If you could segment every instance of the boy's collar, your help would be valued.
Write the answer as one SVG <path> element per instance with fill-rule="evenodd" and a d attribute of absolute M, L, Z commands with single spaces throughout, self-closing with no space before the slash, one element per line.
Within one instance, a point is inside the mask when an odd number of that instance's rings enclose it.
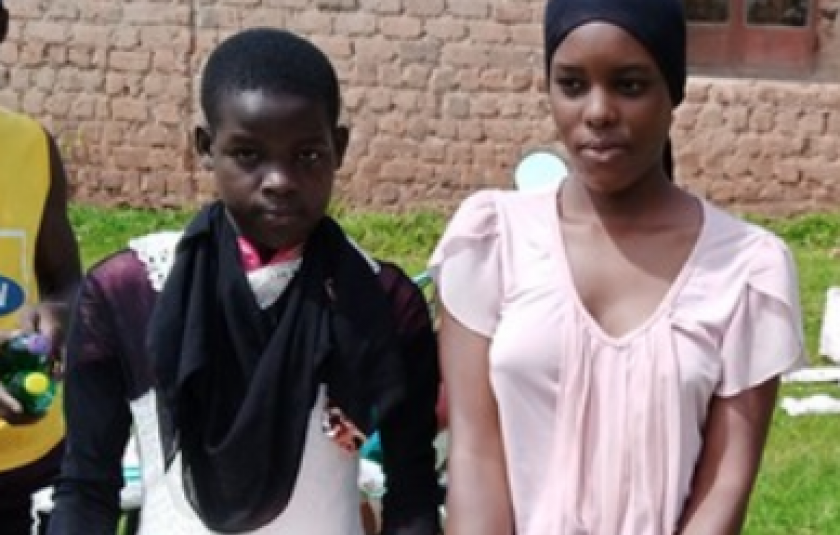
<path fill-rule="evenodd" d="M 237 241 L 241 263 L 245 271 L 249 272 L 266 266 L 290 262 L 301 258 L 302 245 L 287 249 L 281 249 L 275 252 L 267 262 L 263 262 L 257 249 L 248 239 L 241 235 L 237 235 Z"/>
<path fill-rule="evenodd" d="M 289 262 L 297 259 L 301 257 L 302 245 L 276 251 L 267 262 L 263 262 L 258 250 L 247 238 L 243 236 L 235 220 L 228 210 L 225 208 L 225 215 L 235 231 L 237 235 L 237 241 L 240 257 L 241 264 L 244 270 L 248 272 L 270 265 Z"/>

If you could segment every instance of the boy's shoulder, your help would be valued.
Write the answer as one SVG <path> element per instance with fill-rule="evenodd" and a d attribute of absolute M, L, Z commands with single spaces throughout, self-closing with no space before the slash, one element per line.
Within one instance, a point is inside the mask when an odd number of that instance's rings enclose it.
<path fill-rule="evenodd" d="M 102 259 L 88 271 L 87 280 L 92 281 L 107 293 L 117 294 L 123 291 L 142 289 L 157 292 L 161 290 L 174 262 L 175 251 L 181 236 L 181 232 L 159 232 L 130 240 L 128 246 Z"/>

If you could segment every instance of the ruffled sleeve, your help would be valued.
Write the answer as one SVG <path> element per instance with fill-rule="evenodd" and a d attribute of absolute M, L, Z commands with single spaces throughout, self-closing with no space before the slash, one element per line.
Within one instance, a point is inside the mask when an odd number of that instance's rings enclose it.
<path fill-rule="evenodd" d="M 436 284 L 439 297 L 449 313 L 467 328 L 483 336 L 492 337 L 498 321 L 502 289 L 496 192 L 483 190 L 467 198 L 450 221 L 430 260 L 429 271 Z"/>
<path fill-rule="evenodd" d="M 796 268 L 791 253 L 781 240 L 767 233 L 756 245 L 746 284 L 732 317 L 722 344 L 723 376 L 716 393 L 720 397 L 730 397 L 805 364 L 804 341 Z"/>

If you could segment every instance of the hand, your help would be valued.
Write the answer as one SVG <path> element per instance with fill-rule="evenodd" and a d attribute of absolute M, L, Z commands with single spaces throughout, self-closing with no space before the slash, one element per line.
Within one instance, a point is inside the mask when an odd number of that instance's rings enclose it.
<path fill-rule="evenodd" d="M 0 419 L 4 420 L 10 424 L 15 425 L 20 425 L 30 423 L 37 421 L 40 417 L 24 413 L 21 405 L 14 397 L 10 395 L 4 386 L 0 383 Z"/>
<path fill-rule="evenodd" d="M 53 364 L 52 371 L 54 378 L 59 379 L 62 372 L 64 336 L 66 323 L 68 315 L 68 307 L 64 303 L 52 302 L 42 302 L 36 306 L 27 308 L 21 313 L 21 327 L 20 332 L 37 332 L 47 337 L 51 341 L 50 357 Z"/>
<path fill-rule="evenodd" d="M 35 306 L 24 309 L 20 316 L 21 320 L 20 332 L 36 332 L 48 337 L 51 343 L 51 353 L 54 358 L 58 357 L 63 346 L 64 330 L 68 314 L 68 308 L 66 304 L 57 302 L 42 302 Z"/>
<path fill-rule="evenodd" d="M 21 321 L 20 329 L 13 331 L 0 331 L 0 346 L 8 340 L 22 333 L 31 332 L 38 332 L 48 337 L 51 342 L 51 357 L 54 363 L 60 363 L 63 343 L 65 320 L 67 316 L 67 308 L 65 304 L 50 302 L 43 302 L 36 306 L 26 308 L 20 315 Z M 8 391 L 4 386 L 0 383 L 0 418 L 12 424 L 20 424 L 30 422 L 34 417 L 24 414 L 21 405 Z M 52 372 L 56 375 L 60 375 L 60 366 L 54 364 Z"/>
<path fill-rule="evenodd" d="M 19 402 L 15 398 L 10 395 L 4 386 L 0 383 L 0 419 L 8 421 L 13 421 L 22 415 L 22 408 Z"/>
<path fill-rule="evenodd" d="M 4 420 L 10 424 L 15 425 L 21 425 L 31 423 L 38 420 L 41 416 L 35 416 L 24 413 L 21 405 L 14 397 L 10 395 L 4 386 L 0 383 L 0 419 Z"/>
<path fill-rule="evenodd" d="M 8 392 L 4 386 L 0 382 L 0 419 L 6 420 L 11 422 L 22 415 L 22 408 L 19 402 L 12 396 Z M 0 331 L 0 346 L 2 346 L 6 341 L 19 333 L 19 331 L 14 331 L 10 332 L 6 331 Z"/>
<path fill-rule="evenodd" d="M 18 401 L 12 396 L 8 392 L 1 382 L 0 385 L 0 418 L 6 420 L 22 413 L 22 408 Z M 8 340 L 19 334 L 19 331 L 0 331 L 0 347 L 2 347 L 6 342 Z"/>

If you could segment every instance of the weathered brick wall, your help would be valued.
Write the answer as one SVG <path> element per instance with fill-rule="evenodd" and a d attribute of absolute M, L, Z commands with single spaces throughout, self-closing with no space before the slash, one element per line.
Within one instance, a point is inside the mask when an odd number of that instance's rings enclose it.
<path fill-rule="evenodd" d="M 239 28 L 256 25 L 282 26 L 309 36 L 333 57 L 345 88 L 346 117 L 354 129 L 350 154 L 340 182 L 341 195 L 352 204 L 397 209 L 423 204 L 449 207 L 476 187 L 509 185 L 512 166 L 524 150 L 553 142 L 553 129 L 542 92 L 541 13 L 544 0 L 84 0 L 7 0 L 14 19 L 9 43 L 0 47 L 0 105 L 23 110 L 43 120 L 55 133 L 67 157 L 76 197 L 98 203 L 158 206 L 192 204 L 212 195 L 212 182 L 195 168 L 189 132 L 198 115 L 194 103 L 197 75 L 209 49 L 222 38 Z M 693 79 L 688 100 L 679 112 L 676 130 L 681 174 L 688 186 L 719 201 L 757 211 L 787 212 L 828 206 L 840 198 L 838 150 L 840 127 L 840 86 L 823 83 L 840 77 L 840 36 L 835 36 L 837 22 L 821 17 L 817 72 L 810 84 Z M 840 0 L 822 0 L 824 10 L 838 8 Z"/>
<path fill-rule="evenodd" d="M 680 178 L 692 189 L 720 203 L 750 212 L 787 213 L 836 209 L 840 204 L 840 85 L 701 79 L 692 79 L 686 100 L 679 110 L 674 135 L 678 156 Z"/>
<path fill-rule="evenodd" d="M 0 82 L 0 104 L 26 112 L 42 120 L 53 132 L 68 161 L 75 197 L 105 204 L 122 203 L 158 205 L 180 203 L 193 197 L 193 167 L 188 147 L 187 119 L 191 103 L 190 59 L 195 51 L 191 1 L 138 2 L 106 0 L 66 1 L 11 0 L 6 2 L 13 16 L 9 42 L 0 49 L 0 63 L 7 83 Z"/>

